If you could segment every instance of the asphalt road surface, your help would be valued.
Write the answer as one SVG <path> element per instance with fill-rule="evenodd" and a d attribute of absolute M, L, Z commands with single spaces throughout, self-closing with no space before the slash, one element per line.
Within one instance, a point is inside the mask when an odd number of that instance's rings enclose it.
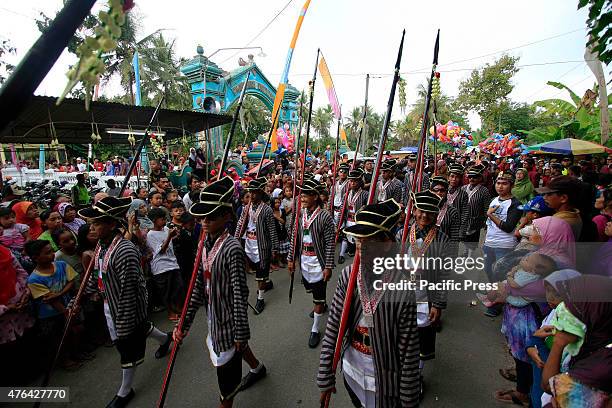
<path fill-rule="evenodd" d="M 472 306 L 473 293 L 450 293 L 448 309 L 443 312 L 443 330 L 438 334 L 436 359 L 427 363 L 425 369 L 426 394 L 421 407 L 499 407 L 507 405 L 494 401 L 493 394 L 495 390 L 512 388 L 512 384 L 500 377 L 497 369 L 511 366 L 512 362 L 500 333 L 501 317 L 493 319 L 484 317 L 482 305 Z M 319 395 L 315 380 L 318 366 L 319 349 L 308 349 L 307 342 L 312 321 L 309 314 L 312 309 L 311 298 L 296 278 L 292 305 L 288 303 L 289 279 L 285 269 L 271 273 L 276 288 L 266 294 L 266 310 L 256 317 L 250 309 L 249 316 L 252 338 L 250 344 L 255 354 L 268 368 L 268 376 L 251 388 L 238 394 L 234 402 L 234 407 L 317 407 Z M 206 324 L 204 311 L 200 309 L 195 322 L 178 355 L 166 402 L 166 407 L 218 407 L 218 388 L 215 370 L 210 361 L 205 343 Z M 50 385 L 70 387 L 71 407 L 103 408 L 114 396 L 121 382 L 121 373 L 118 355 L 114 348 L 103 348 L 96 349 L 96 358 L 74 373 L 56 369 Z M 129 407 L 152 407 L 156 404 L 168 359 L 157 360 L 153 357 L 158 344 L 149 339 L 145 362 L 138 367 L 134 387 L 136 395 Z M 338 373 L 338 391 L 332 398 L 331 407 L 352 407 Z M 159 328 L 170 331 L 174 325 L 165 318 L 165 311 L 152 316 Z M 249 275 L 250 299 L 254 305 L 256 289 L 253 275 Z M 338 267 L 328 288 L 328 300 L 332 296 L 338 274 Z M 63 406 L 59 404 L 46 404 L 54 407 Z M 244 363 L 243 374 L 248 369 Z"/>

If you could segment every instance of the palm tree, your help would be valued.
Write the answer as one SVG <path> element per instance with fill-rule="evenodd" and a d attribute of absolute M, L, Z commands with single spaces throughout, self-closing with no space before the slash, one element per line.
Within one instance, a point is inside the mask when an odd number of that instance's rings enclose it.
<path fill-rule="evenodd" d="M 333 115 L 331 106 L 327 105 L 326 107 L 320 107 L 316 109 L 313 113 L 312 122 L 311 124 L 317 134 L 318 137 L 326 136 L 330 136 L 329 128 L 333 120 Z"/>
<path fill-rule="evenodd" d="M 363 114 L 363 107 L 354 107 L 351 111 L 349 115 L 345 117 L 346 125 L 347 129 L 349 132 L 349 136 L 357 137 L 359 127 Z"/>

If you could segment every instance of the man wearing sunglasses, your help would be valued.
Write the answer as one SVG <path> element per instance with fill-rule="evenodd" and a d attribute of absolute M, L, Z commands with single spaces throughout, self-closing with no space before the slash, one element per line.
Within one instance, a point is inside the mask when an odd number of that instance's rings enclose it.
<path fill-rule="evenodd" d="M 480 239 L 480 231 L 485 225 L 487 214 L 491 200 L 491 196 L 488 189 L 482 184 L 483 180 L 483 174 L 485 167 L 481 164 L 470 167 L 467 172 L 468 184 L 462 187 L 468 196 L 468 217 L 464 241 L 465 245 L 468 250 L 468 257 L 472 257 L 472 253 L 476 248 Z"/>
<path fill-rule="evenodd" d="M 460 240 L 461 222 L 461 218 L 456 208 L 452 206 L 448 199 L 448 192 L 449 182 L 444 176 L 435 176 L 430 179 L 431 183 L 431 191 L 440 198 L 440 210 L 437 216 L 436 224 L 445 235 L 447 235 L 450 241 L 452 249 L 448 252 L 457 257 L 458 251 L 458 245 Z"/>

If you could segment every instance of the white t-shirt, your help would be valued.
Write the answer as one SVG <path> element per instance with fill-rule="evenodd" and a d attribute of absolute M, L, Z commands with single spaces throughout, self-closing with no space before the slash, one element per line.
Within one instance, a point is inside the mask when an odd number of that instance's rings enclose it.
<path fill-rule="evenodd" d="M 165 253 L 160 252 L 162 246 L 168 236 L 168 228 L 164 227 L 162 231 L 149 230 L 147 234 L 147 245 L 153 253 L 153 257 L 151 261 L 151 272 L 154 276 L 171 270 L 175 270 L 179 268 L 174 252 L 172 240 L 171 240 Z"/>
<path fill-rule="evenodd" d="M 245 240 L 245 251 L 249 259 L 254 263 L 258 263 L 260 260 L 259 250 L 258 248 L 256 232 L 256 226 L 255 222 L 251 219 L 251 214 L 249 214 L 249 222 L 245 233 L 243 237 Z"/>
<path fill-rule="evenodd" d="M 188 192 L 187 195 L 186 193 L 182 199 L 182 200 L 187 210 L 188 211 L 193 204 L 193 202 L 190 197 L 190 195 Z"/>
<path fill-rule="evenodd" d="M 513 248 L 516 246 L 517 242 L 513 232 L 507 233 L 503 231 L 496 225 L 495 225 L 491 219 L 486 220 L 487 229 L 484 244 L 489 247 L 498 248 Z M 496 210 L 494 215 L 502 221 L 506 221 L 509 209 L 512 204 L 513 199 L 500 200 L 498 196 L 491 201 L 490 207 L 500 206 Z"/>

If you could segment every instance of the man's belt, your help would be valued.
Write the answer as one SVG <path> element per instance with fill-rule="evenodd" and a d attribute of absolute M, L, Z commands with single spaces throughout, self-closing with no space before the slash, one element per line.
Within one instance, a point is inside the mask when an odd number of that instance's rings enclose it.
<path fill-rule="evenodd" d="M 302 255 L 309 256 L 316 256 L 314 245 L 308 244 L 304 244 L 302 247 Z"/>
<path fill-rule="evenodd" d="M 369 336 L 368 330 L 366 327 L 358 326 L 353 334 L 351 342 L 351 346 L 363 354 L 370 355 L 372 354 L 370 337 Z"/>
<path fill-rule="evenodd" d="M 257 239 L 256 232 L 254 231 L 247 231 L 247 239 L 249 239 L 253 240 Z"/>

